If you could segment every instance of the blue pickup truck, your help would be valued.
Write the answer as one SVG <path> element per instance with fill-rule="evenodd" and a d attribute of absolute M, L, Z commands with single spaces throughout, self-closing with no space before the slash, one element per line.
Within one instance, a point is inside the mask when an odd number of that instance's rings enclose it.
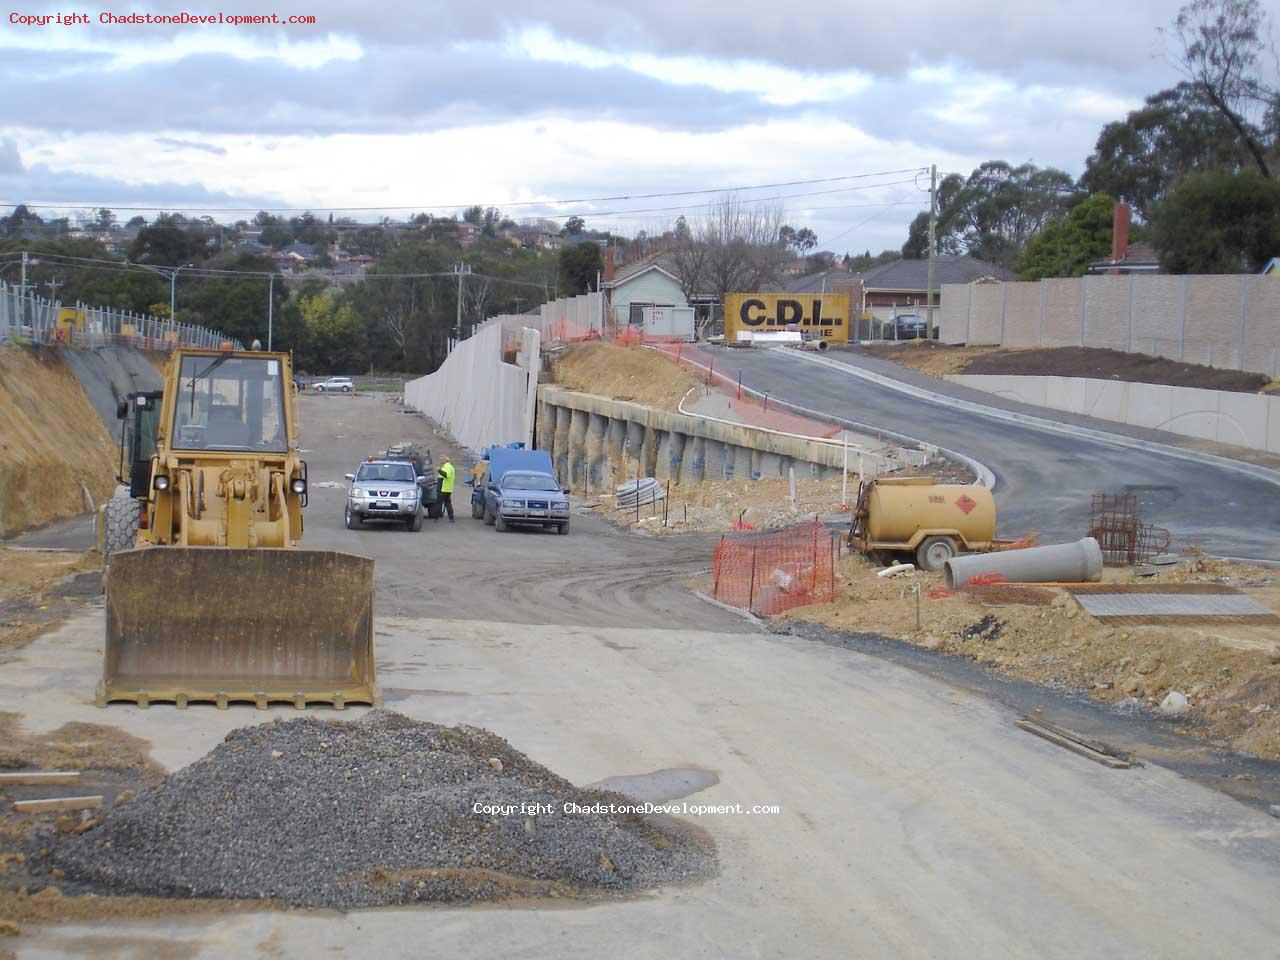
<path fill-rule="evenodd" d="M 550 454 L 545 451 L 491 447 L 486 452 L 487 469 L 475 482 L 472 494 L 472 516 L 504 532 L 510 524 L 535 525 L 567 535 L 570 527 L 568 496 L 555 479 Z"/>

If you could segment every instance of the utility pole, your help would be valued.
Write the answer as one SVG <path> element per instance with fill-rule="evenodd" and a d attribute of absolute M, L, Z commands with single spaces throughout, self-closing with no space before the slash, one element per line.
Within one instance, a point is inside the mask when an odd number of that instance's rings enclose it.
<path fill-rule="evenodd" d="M 454 265 L 454 272 L 456 273 L 458 280 L 456 320 L 456 330 L 455 337 L 456 343 L 460 343 L 462 339 L 462 314 L 463 292 L 463 277 L 472 271 L 468 265 L 459 263 Z"/>
<path fill-rule="evenodd" d="M 44 284 L 50 288 L 50 301 L 56 301 L 56 291 L 58 287 L 65 285 L 65 282 L 59 281 L 55 276 Z"/>
<path fill-rule="evenodd" d="M 931 165 L 930 210 L 928 237 L 927 306 L 926 338 L 932 340 L 934 335 L 934 292 L 936 253 L 937 190 L 937 169 L 935 164 Z"/>
<path fill-rule="evenodd" d="M 272 351 L 273 325 L 273 297 L 274 271 L 269 277 L 268 310 L 268 343 L 267 347 L 268 351 Z"/>

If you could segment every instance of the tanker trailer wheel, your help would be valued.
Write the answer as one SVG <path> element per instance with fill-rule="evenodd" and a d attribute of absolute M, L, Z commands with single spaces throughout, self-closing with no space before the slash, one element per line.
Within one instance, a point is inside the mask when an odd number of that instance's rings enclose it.
<path fill-rule="evenodd" d="M 471 503 L 471 515 L 473 519 L 481 519 L 484 515 L 484 507 L 482 503 L 473 500 Z"/>
<path fill-rule="evenodd" d="M 916 553 L 917 564 L 920 569 L 931 571 L 938 571 L 943 569 L 947 560 L 954 558 L 959 554 L 955 543 L 951 538 L 943 536 L 935 536 L 926 538 L 918 547 Z"/>
<path fill-rule="evenodd" d="M 127 550 L 135 547 L 142 513 L 142 502 L 128 495 L 127 488 L 121 487 L 113 498 L 104 505 L 104 526 L 103 559 L 104 568 L 109 562 L 111 554 L 119 550 Z M 122 495 L 119 490 L 125 491 Z"/>

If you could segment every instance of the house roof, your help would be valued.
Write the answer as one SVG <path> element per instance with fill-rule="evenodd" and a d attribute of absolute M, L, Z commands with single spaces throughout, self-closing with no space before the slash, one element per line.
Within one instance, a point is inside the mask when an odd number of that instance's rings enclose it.
<path fill-rule="evenodd" d="M 928 259 L 900 259 L 871 269 L 861 274 L 853 274 L 851 279 L 862 279 L 866 291 L 925 291 L 928 285 Z M 968 256 L 937 256 L 935 261 L 934 289 L 944 284 L 967 283 L 985 277 L 992 277 L 999 280 L 1015 280 L 1016 276 L 1013 272 L 999 265 Z"/>
<path fill-rule="evenodd" d="M 1100 260 L 1090 264 L 1090 271 L 1101 272 L 1111 269 L 1121 269 L 1149 271 L 1159 270 L 1159 255 L 1151 244 L 1143 242 L 1136 242 L 1129 245 L 1124 256 L 1118 260 L 1106 259 Z"/>
<path fill-rule="evenodd" d="M 679 283 L 677 268 L 673 257 L 668 254 L 655 254 L 625 266 L 618 270 L 612 283 L 615 288 L 652 269 L 657 269 Z"/>
<path fill-rule="evenodd" d="M 821 272 L 799 277 L 788 277 L 783 284 L 783 289 L 790 293 L 811 293 L 832 292 L 832 283 L 837 282 L 846 282 L 860 278 L 856 275 L 852 275 L 848 269 L 832 268 Z"/>
<path fill-rule="evenodd" d="M 304 242 L 297 242 L 282 248 L 282 252 L 289 254 L 296 254 L 305 259 L 309 259 L 315 257 L 315 250 L 313 246 Z"/>

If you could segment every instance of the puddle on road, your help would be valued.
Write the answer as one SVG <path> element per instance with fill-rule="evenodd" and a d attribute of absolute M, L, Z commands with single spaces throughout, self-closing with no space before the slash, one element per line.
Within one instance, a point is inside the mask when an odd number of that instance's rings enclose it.
<path fill-rule="evenodd" d="M 615 776 L 587 785 L 586 789 L 596 789 L 616 792 L 635 800 L 659 803 L 686 797 L 719 783 L 719 776 L 714 772 L 693 768 L 669 768 L 644 774 Z"/>

